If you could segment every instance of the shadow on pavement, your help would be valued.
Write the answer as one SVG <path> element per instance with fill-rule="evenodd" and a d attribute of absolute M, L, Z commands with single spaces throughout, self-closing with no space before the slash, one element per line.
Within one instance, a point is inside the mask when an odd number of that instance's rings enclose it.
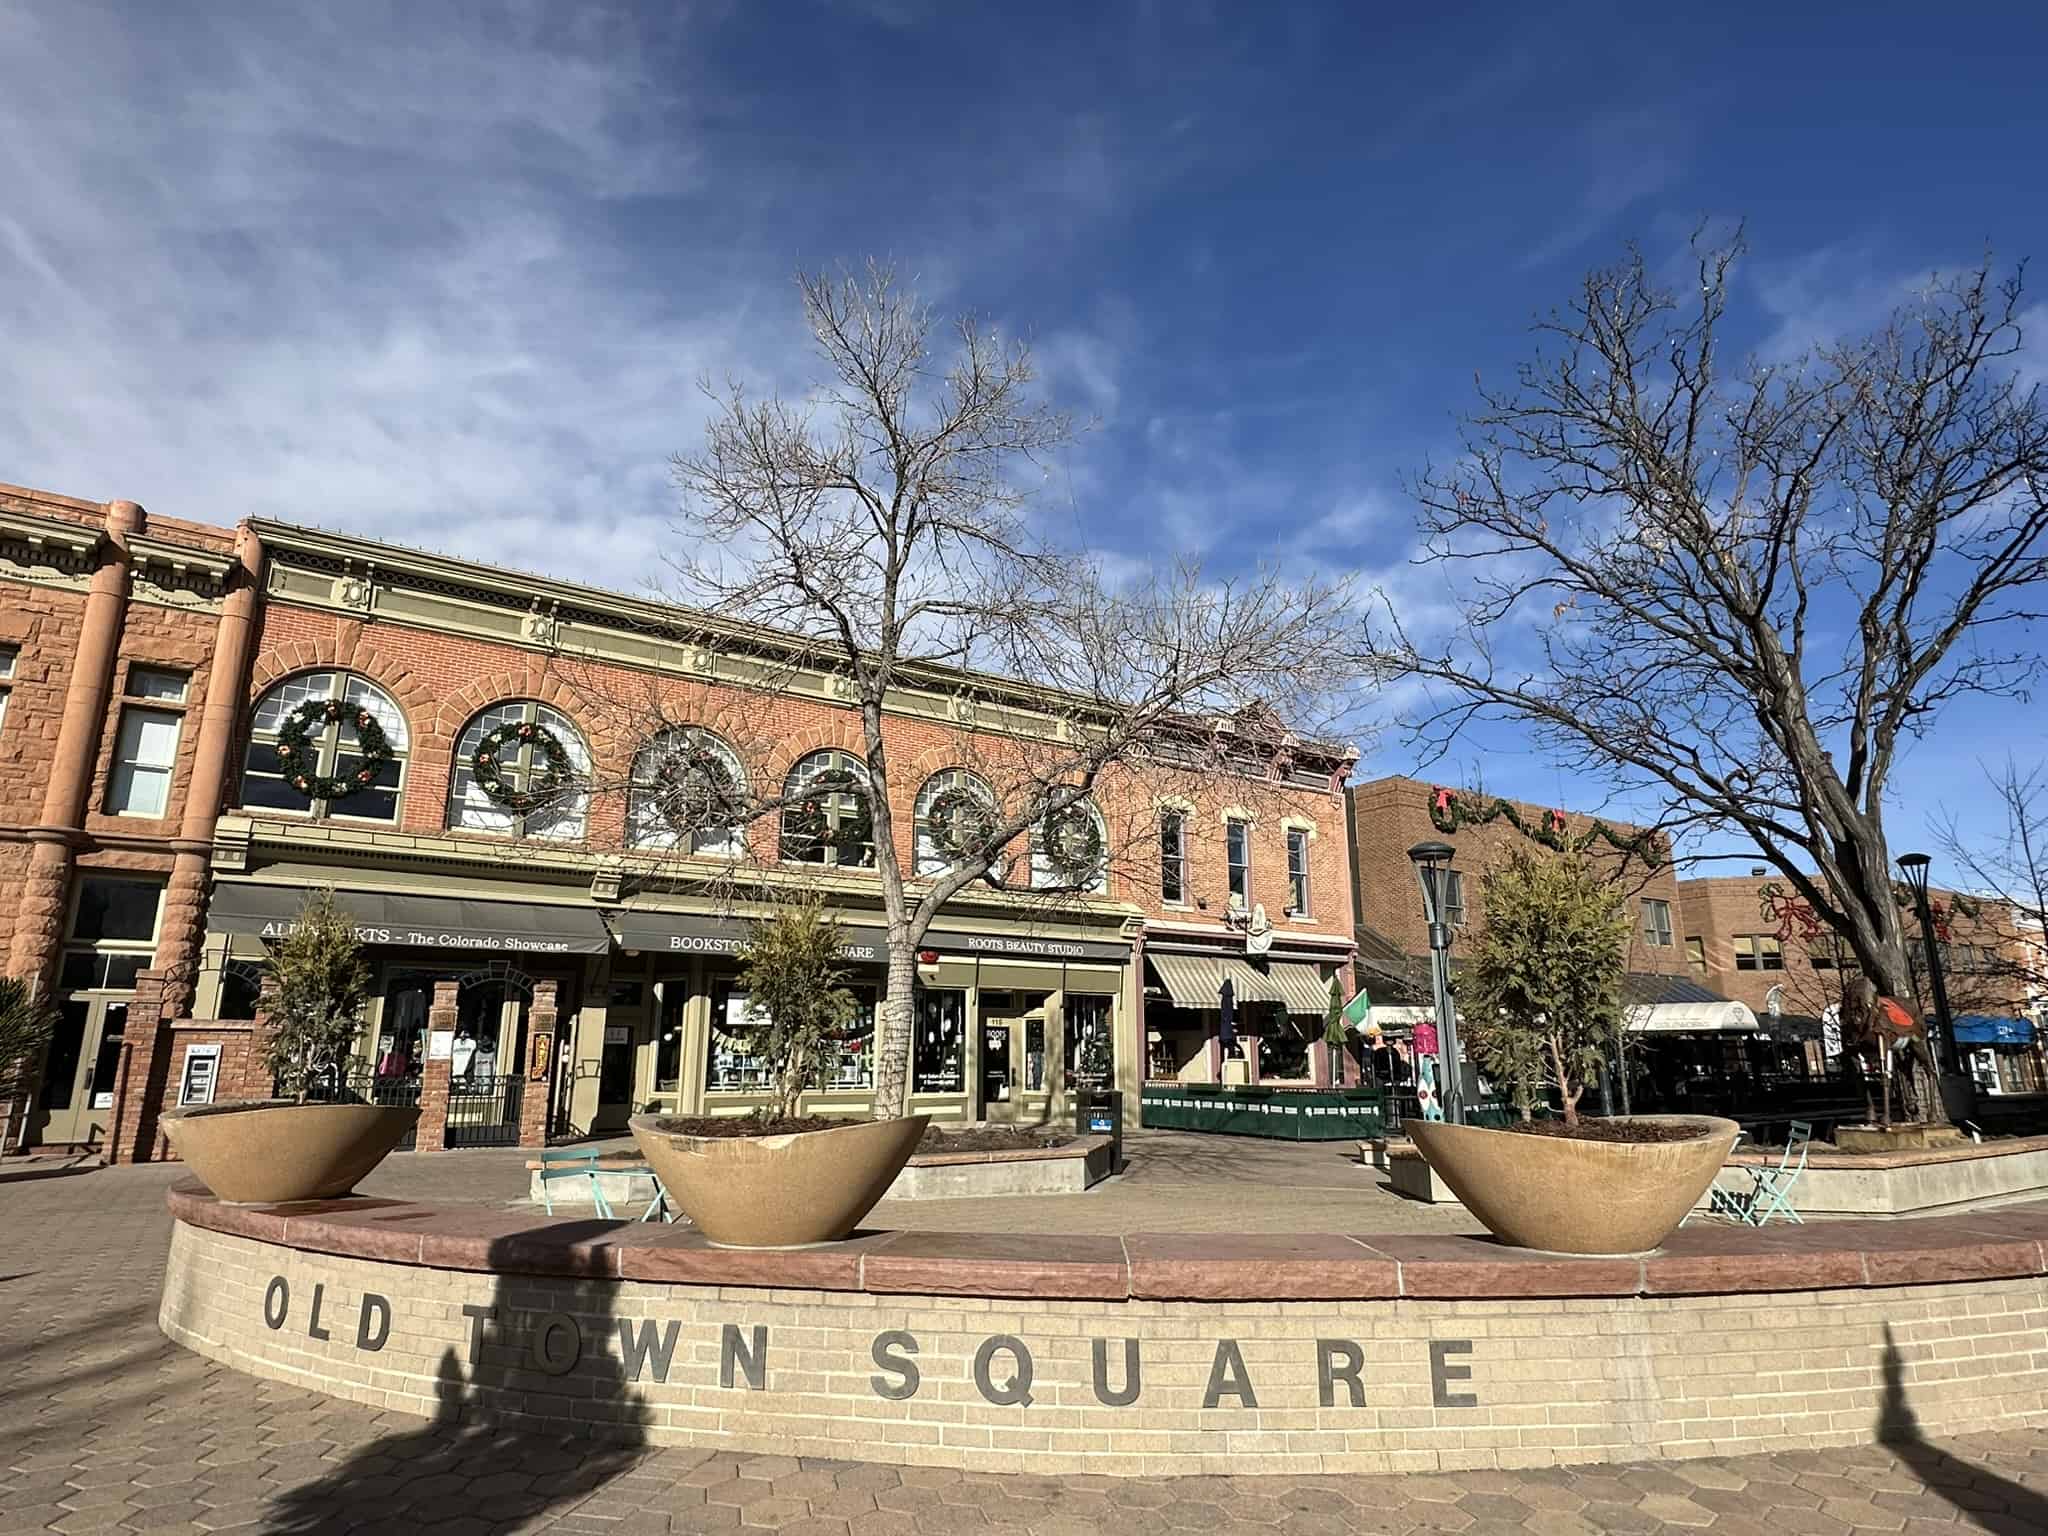
<path fill-rule="evenodd" d="M 649 1409 L 624 1376 L 616 1341 L 616 1283 L 606 1280 L 539 1281 L 521 1275 L 499 1275 L 487 1314 L 458 1317 L 463 1341 L 444 1350 L 436 1371 L 434 1417 L 420 1427 L 369 1443 L 321 1477 L 275 1497 L 262 1524 L 265 1531 L 299 1533 L 411 1529 L 465 1516 L 492 1529 L 523 1527 L 546 1513 L 564 1513 L 637 1464 L 646 1448 Z M 585 1421 L 580 1431 L 558 1422 L 573 1415 Z M 494 1266 L 509 1259 L 497 1244 L 490 1253 Z M 539 1285 L 549 1286 L 545 1310 L 536 1304 Z"/>
<path fill-rule="evenodd" d="M 1916 1415 L 1907 1400 L 1904 1382 L 1904 1361 L 1887 1322 L 1883 1360 L 1884 1391 L 1876 1437 L 1915 1473 L 1924 1486 L 1958 1510 L 1975 1528 L 2000 1532 L 2033 1533 L 2048 1531 L 2048 1495 L 1950 1455 L 1924 1438 Z"/>

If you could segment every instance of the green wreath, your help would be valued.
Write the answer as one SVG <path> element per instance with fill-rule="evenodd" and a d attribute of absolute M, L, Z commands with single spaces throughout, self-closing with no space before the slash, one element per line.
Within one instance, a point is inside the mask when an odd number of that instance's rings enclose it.
<path fill-rule="evenodd" d="M 1077 885 L 1089 880 L 1099 873 L 1104 853 L 1103 836 L 1093 816 L 1083 804 L 1075 803 L 1049 814 L 1042 825 L 1041 850 L 1051 868 L 1063 883 Z"/>
<path fill-rule="evenodd" d="M 504 723 L 483 734 L 470 762 L 475 784 L 494 804 L 524 815 L 547 805 L 573 785 L 576 768 L 563 742 L 546 726 L 532 722 L 520 721 Z M 540 750 L 542 761 L 537 771 L 530 770 L 526 789 L 514 789 L 504 778 L 503 748 L 508 741 Z"/>
<path fill-rule="evenodd" d="M 743 796 L 734 773 L 721 754 L 701 744 L 693 744 L 683 751 L 664 754 L 654 771 L 652 785 L 657 811 L 672 830 L 685 836 L 709 829 L 734 825 L 744 816 Z"/>
<path fill-rule="evenodd" d="M 1526 824 L 1514 804 L 1498 798 L 1481 810 L 1470 809 L 1458 792 L 1439 786 L 1431 789 L 1429 813 L 1433 827 L 1448 836 L 1467 825 L 1483 825 L 1504 817 L 1523 836 L 1558 852 L 1584 852 L 1598 839 L 1625 855 L 1640 858 L 1648 869 L 1658 869 L 1667 859 L 1663 833 L 1653 828 L 1625 838 L 1603 823 L 1595 820 L 1576 840 L 1568 837 L 1568 822 L 1562 810 L 1546 810 L 1539 825 Z"/>
<path fill-rule="evenodd" d="M 941 792 L 932 802 L 926 816 L 928 834 L 934 851 L 949 862 L 988 851 L 986 845 L 996 829 L 995 814 L 985 797 L 964 785 L 956 785 Z"/>
<path fill-rule="evenodd" d="M 812 847 L 832 847 L 838 863 L 863 865 L 872 858 L 873 820 L 866 787 L 856 774 L 846 769 L 829 769 L 817 774 L 803 790 L 804 798 L 787 809 L 784 820 L 784 839 L 795 844 L 800 858 Z M 823 802 L 830 794 L 850 791 L 856 808 L 840 820 L 835 831 Z"/>
<path fill-rule="evenodd" d="M 387 736 L 378 719 L 366 708 L 330 698 L 303 701 L 287 715 L 278 732 L 276 753 L 288 783 L 309 800 L 344 801 L 374 783 L 381 768 L 396 758 Z M 312 727 L 344 722 L 352 726 L 361 767 L 347 775 L 321 775 L 311 770 L 318 764 L 319 750 L 312 739 Z"/>

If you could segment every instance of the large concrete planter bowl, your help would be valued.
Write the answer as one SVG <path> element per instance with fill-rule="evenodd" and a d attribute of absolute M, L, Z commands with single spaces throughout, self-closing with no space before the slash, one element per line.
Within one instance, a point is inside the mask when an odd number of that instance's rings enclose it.
<path fill-rule="evenodd" d="M 1697 1127 L 1697 1134 L 1687 1140 L 1650 1143 L 1598 1142 L 1415 1120 L 1403 1122 L 1416 1147 L 1474 1217 L 1505 1244 L 1572 1254 L 1630 1254 L 1655 1249 L 1678 1225 L 1720 1171 L 1740 1131 L 1734 1121 L 1706 1116 L 1643 1116 L 1639 1120 Z"/>
<path fill-rule="evenodd" d="M 163 1114 L 161 1125 L 180 1158 L 220 1200 L 242 1203 L 283 1203 L 344 1196 L 391 1152 L 420 1116 L 418 1107 L 359 1104 L 265 1103 L 180 1108 Z"/>
<path fill-rule="evenodd" d="M 765 1136 L 693 1137 L 659 1130 L 660 1115 L 641 1115 L 628 1122 L 641 1151 L 673 1199 L 712 1243 L 736 1247 L 791 1247 L 839 1240 L 849 1236 L 903 1169 L 927 1127 L 930 1116 L 853 1123 L 824 1130 Z"/>

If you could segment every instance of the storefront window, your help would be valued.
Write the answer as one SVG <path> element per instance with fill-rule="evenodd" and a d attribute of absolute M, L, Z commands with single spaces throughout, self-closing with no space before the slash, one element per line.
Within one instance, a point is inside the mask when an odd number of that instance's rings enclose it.
<path fill-rule="evenodd" d="M 709 1048 L 707 1055 L 706 1091 L 712 1092 L 760 1093 L 770 1091 L 773 1078 L 772 1064 L 755 1050 L 762 1017 L 752 1008 L 748 993 L 729 980 L 714 983 Z"/>
<path fill-rule="evenodd" d="M 1069 1090 L 1106 1089 L 1111 1085 L 1114 1052 L 1111 1025 L 1113 999 L 1108 996 L 1074 994 L 1067 997 L 1065 1005 L 1067 1086 Z"/>
<path fill-rule="evenodd" d="M 660 1026 L 656 1042 L 654 1093 L 662 1098 L 680 1096 L 685 1013 L 689 996 L 687 985 L 679 976 L 661 986 Z"/>
<path fill-rule="evenodd" d="M 854 1015 L 836 1035 L 827 1053 L 820 1079 L 822 1087 L 828 1091 L 860 1090 L 870 1088 L 873 1082 L 873 1049 L 876 1032 L 876 996 L 872 989 L 854 988 L 857 1004 Z"/>
<path fill-rule="evenodd" d="M 917 1010 L 913 1057 L 913 1088 L 915 1093 L 958 1093 L 964 1091 L 965 992 L 957 989 L 920 989 L 917 994 Z"/>
<path fill-rule="evenodd" d="M 419 1076 L 424 1058 L 427 1020 L 434 977 L 425 973 L 400 973 L 393 978 L 385 993 L 375 1064 L 376 1074 L 380 1080 Z"/>
<path fill-rule="evenodd" d="M 1046 1022 L 1042 1016 L 1026 1020 L 1026 1033 L 1025 1086 L 1027 1091 L 1041 1092 L 1046 1090 Z"/>

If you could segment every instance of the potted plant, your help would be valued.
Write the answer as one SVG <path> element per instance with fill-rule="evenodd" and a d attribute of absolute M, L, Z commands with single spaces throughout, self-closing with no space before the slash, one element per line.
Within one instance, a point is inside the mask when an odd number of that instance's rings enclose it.
<path fill-rule="evenodd" d="M 746 1117 L 680 1119 L 643 1114 L 628 1122 L 643 1154 L 673 1199 L 712 1242 L 735 1247 L 787 1247 L 846 1238 L 900 1174 L 927 1128 L 929 1116 L 852 1121 L 801 1115 L 802 1095 L 820 1082 L 830 1043 L 853 1017 L 858 1001 L 847 985 L 840 926 L 813 893 L 753 925 L 742 953 L 742 983 L 748 995 L 753 1053 L 770 1063 L 770 1104 Z"/>
<path fill-rule="evenodd" d="M 347 1056 L 362 1026 L 368 979 L 352 917 L 327 890 L 310 897 L 266 964 L 267 1010 L 261 1026 L 263 1059 L 283 1098 L 180 1108 L 164 1114 L 162 1126 L 179 1156 L 219 1199 L 239 1203 L 282 1203 L 344 1196 L 393 1149 L 419 1117 L 418 1107 L 312 1101 L 316 1090 L 341 1095 Z"/>
<path fill-rule="evenodd" d="M 1475 1217 L 1505 1243 L 1563 1253 L 1618 1254 L 1652 1250 L 1673 1231 L 1720 1170 L 1739 1130 L 1732 1121 L 1702 1116 L 1581 1117 L 1578 1105 L 1624 1026 L 1622 989 L 1630 925 L 1624 893 L 1576 854 L 1540 855 L 1517 849 L 1484 880 L 1485 928 L 1456 988 L 1474 1057 L 1491 1078 L 1509 1085 L 1521 1118 L 1502 1130 L 1410 1119 L 1406 1127 L 1417 1148 Z M 1560 1118 L 1536 1117 L 1538 1097 L 1556 1096 Z"/>
<path fill-rule="evenodd" d="M 0 977 L 0 1154 L 5 1152 L 10 1142 L 22 1141 L 29 1093 L 38 1064 L 54 1031 L 56 1013 L 28 978 Z"/>

